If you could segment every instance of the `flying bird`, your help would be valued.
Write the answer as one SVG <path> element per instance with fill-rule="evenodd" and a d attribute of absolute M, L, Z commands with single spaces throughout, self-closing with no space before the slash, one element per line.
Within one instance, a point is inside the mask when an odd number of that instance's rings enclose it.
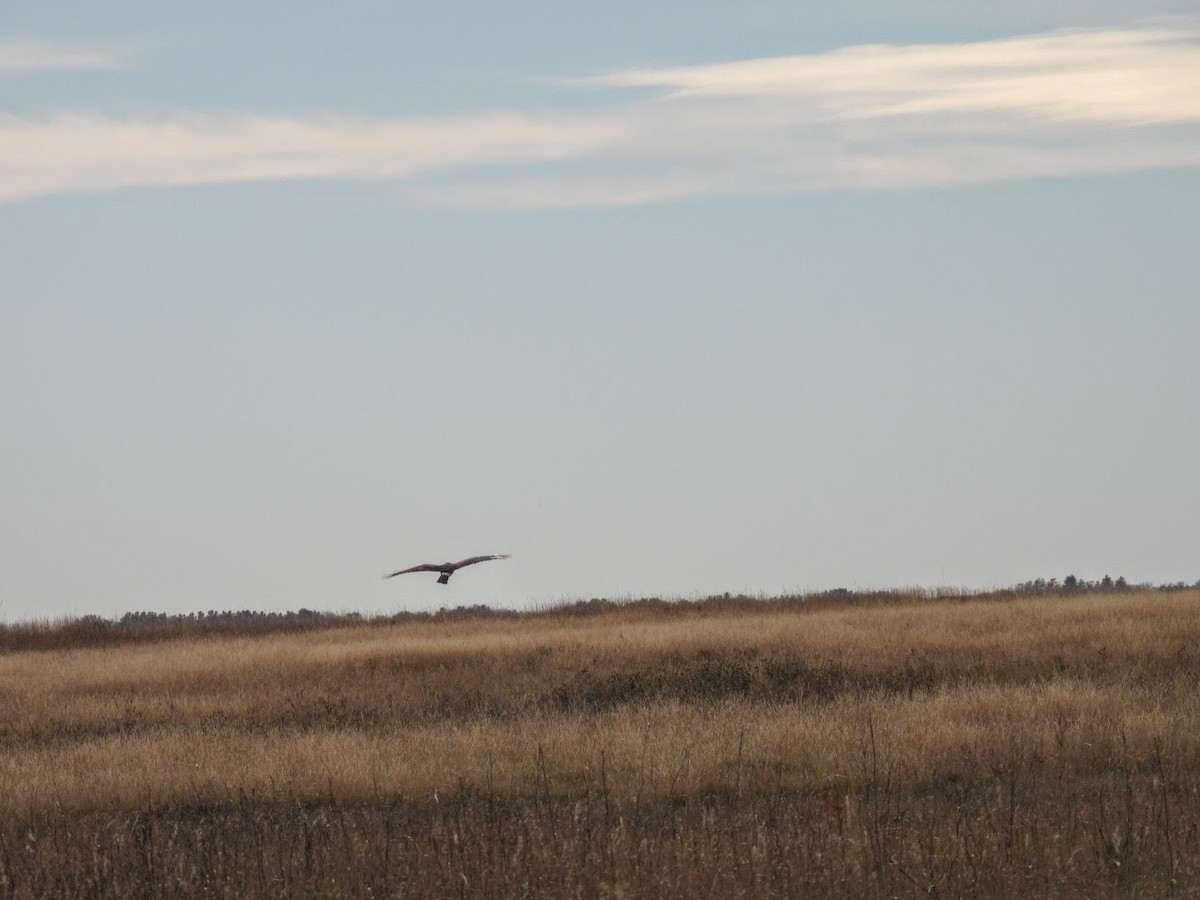
<path fill-rule="evenodd" d="M 425 563 L 391 573 L 383 576 L 384 580 L 398 575 L 416 572 L 439 572 L 441 576 L 437 579 L 439 584 L 447 584 L 451 575 L 460 568 L 486 561 L 510 558 L 511 554 L 495 554 L 471 557 L 455 562 L 448 562 L 440 564 Z"/>

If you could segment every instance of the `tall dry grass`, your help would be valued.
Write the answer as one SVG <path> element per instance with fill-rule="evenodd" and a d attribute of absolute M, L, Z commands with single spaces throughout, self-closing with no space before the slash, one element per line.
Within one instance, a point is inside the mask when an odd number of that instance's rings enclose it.
<path fill-rule="evenodd" d="M 297 896 L 310 890 L 398 895 L 543 896 L 667 896 L 722 883 L 729 895 L 913 895 L 955 891 L 1001 896 L 1034 889 L 1066 896 L 1187 895 L 1200 860 L 1200 592 L 1144 592 L 1036 598 L 913 599 L 873 606 L 617 607 L 588 617 L 546 615 L 346 626 L 319 632 L 179 641 L 0 655 L 0 896 L 35 896 L 54 870 L 73 872 L 65 892 L 104 897 L 116 860 L 142 853 L 131 890 Z M 201 847 L 200 833 L 213 835 L 230 856 L 223 863 Z M 393 856 L 371 875 L 360 870 L 383 844 Z M 527 868 L 520 892 L 495 866 Z M 345 833 L 336 838 L 313 823 L 337 819 Z M 229 858 L 243 859 L 255 872 L 228 873 Z M 226 833 L 259 842 L 258 859 Z M 661 884 L 648 882 L 644 867 L 662 868 Z M 397 883 L 401 858 L 412 882 Z M 531 850 L 534 839 L 559 849 Z"/>

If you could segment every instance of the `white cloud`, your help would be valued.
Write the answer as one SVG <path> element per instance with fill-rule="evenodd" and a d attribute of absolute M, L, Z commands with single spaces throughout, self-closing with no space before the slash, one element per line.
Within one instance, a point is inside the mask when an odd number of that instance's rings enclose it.
<path fill-rule="evenodd" d="M 413 181 L 423 197 L 436 202 L 503 208 L 587 207 L 657 203 L 694 196 L 842 190 L 881 190 L 1200 165 L 1200 33 L 1193 25 L 1159 25 L 1115 30 L 1078 30 L 967 44 L 854 47 L 813 55 L 618 72 L 570 80 L 571 87 L 615 90 L 603 106 L 534 112 L 498 111 L 453 117 L 379 119 L 330 115 L 286 118 L 261 115 L 178 114 L 146 120 L 114 120 L 98 114 L 58 114 L 39 121 L 0 116 L 0 201 L 47 194 L 151 186 L 285 179 L 388 179 Z"/>
<path fill-rule="evenodd" d="M 62 70 L 91 70 L 116 68 L 121 64 L 118 56 L 110 51 L 74 47 L 33 39 L 0 39 L 0 75 L 13 73 Z"/>
<path fill-rule="evenodd" d="M 556 183 L 542 179 L 447 189 L 440 195 L 450 202 L 505 207 L 595 205 L 604 197 L 611 204 L 632 204 L 699 194 L 757 194 L 836 190 L 893 190 L 1037 177 L 1061 177 L 1200 165 L 1200 32 L 1191 24 L 1111 30 L 1078 30 L 967 44 L 852 47 L 823 54 L 619 72 L 568 80 L 568 86 L 651 91 L 623 107 L 633 135 L 622 151 L 645 167 L 659 167 L 658 177 L 625 178 L 591 174 L 583 164 Z"/>
<path fill-rule="evenodd" d="M 659 88 L 676 98 L 723 97 L 779 97 L 807 103 L 810 116 L 860 118 L 951 112 L 1025 112 L 1044 118 L 1135 124 L 1175 121 L 1200 117 L 1200 33 L 1193 29 L 1160 27 L 1122 30 L 1081 30 L 965 44 L 854 47 L 808 56 L 769 58 L 722 64 L 625 71 L 568 81 L 579 86 Z"/>
<path fill-rule="evenodd" d="M 620 140 L 623 127 L 619 121 L 565 114 L 540 116 L 500 112 L 452 118 L 382 120 L 328 115 L 310 118 L 185 114 L 144 121 L 115 120 L 93 114 L 63 114 L 41 122 L 0 115 L 0 199 L 126 188 L 302 179 L 403 179 L 430 172 L 497 164 L 522 165 L 593 154 Z"/>

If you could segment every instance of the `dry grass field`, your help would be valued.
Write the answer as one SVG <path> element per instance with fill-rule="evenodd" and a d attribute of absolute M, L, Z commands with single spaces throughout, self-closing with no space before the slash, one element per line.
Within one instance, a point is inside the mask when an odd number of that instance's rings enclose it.
<path fill-rule="evenodd" d="M 11 638 L 0 653 L 0 897 L 1200 897 L 1200 590 L 929 598 L 899 595 L 869 601 L 622 605 L 520 615 L 341 624 L 340 628 L 157 635 L 155 640 L 62 640 L 59 649 L 21 649 Z M 30 647 L 53 647 L 56 639 L 39 632 Z"/>

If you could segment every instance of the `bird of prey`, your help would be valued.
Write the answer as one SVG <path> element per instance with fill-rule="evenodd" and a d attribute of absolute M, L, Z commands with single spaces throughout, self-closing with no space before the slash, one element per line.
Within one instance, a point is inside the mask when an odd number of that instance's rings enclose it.
<path fill-rule="evenodd" d="M 471 557 L 455 562 L 448 562 L 440 564 L 425 563 L 381 576 L 385 579 L 393 577 L 397 575 L 416 572 L 439 572 L 441 576 L 437 579 L 439 584 L 447 584 L 451 575 L 459 569 L 471 565 L 485 561 L 510 558 L 511 554 L 495 554 Z"/>

